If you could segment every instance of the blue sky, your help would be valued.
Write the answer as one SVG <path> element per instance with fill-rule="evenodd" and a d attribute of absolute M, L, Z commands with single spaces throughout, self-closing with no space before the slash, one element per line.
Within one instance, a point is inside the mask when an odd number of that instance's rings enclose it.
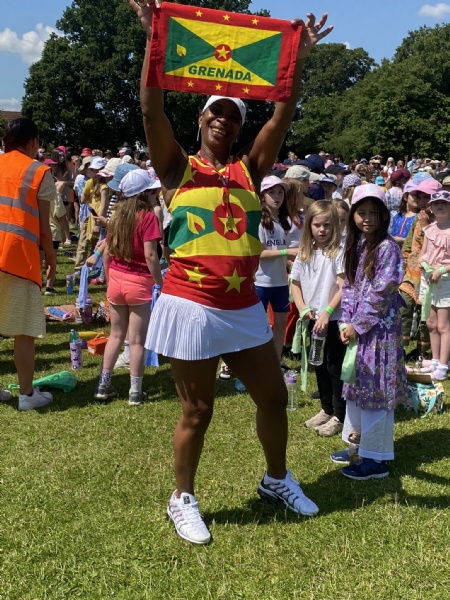
<path fill-rule="evenodd" d="M 309 10 L 317 15 L 327 11 L 329 15 L 329 23 L 335 26 L 333 33 L 326 40 L 330 42 L 345 43 L 351 49 L 362 47 L 378 62 L 383 58 L 392 58 L 396 49 L 409 32 L 423 25 L 431 26 L 450 21 L 450 3 L 441 2 L 428 4 L 420 0 L 381 0 L 374 2 L 366 2 L 362 0 L 309 0 L 301 3 L 305 8 L 299 8 L 300 3 L 295 0 L 281 0 L 275 3 L 264 0 L 255 0 L 251 6 L 252 10 L 263 8 L 269 9 L 273 17 L 288 19 L 303 17 L 305 12 Z M 55 23 L 62 15 L 66 7 L 73 3 L 62 0 L 20 0 L 19 8 L 8 10 L 9 4 L 8 0 L 0 0 L 0 6 L 2 18 L 0 25 L 0 108 L 7 110 L 20 110 L 23 87 L 30 65 L 39 59 L 44 43 L 55 29 Z"/>

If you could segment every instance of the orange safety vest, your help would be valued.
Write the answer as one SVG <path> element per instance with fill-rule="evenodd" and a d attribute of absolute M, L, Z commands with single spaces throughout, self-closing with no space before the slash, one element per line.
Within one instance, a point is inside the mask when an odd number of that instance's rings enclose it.
<path fill-rule="evenodd" d="M 42 283 L 41 264 L 39 248 L 40 236 L 40 227 L 38 203 L 37 197 L 39 188 L 46 172 L 50 168 L 16 150 L 0 155 L 0 270 L 25 279 L 31 280 L 41 287 Z"/>

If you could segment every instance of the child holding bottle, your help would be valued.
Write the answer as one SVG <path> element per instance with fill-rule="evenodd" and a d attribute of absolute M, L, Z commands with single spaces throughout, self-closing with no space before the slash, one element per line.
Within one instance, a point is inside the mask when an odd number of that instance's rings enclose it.
<path fill-rule="evenodd" d="M 357 343 L 354 382 L 344 384 L 344 396 L 346 400 L 346 414 L 342 437 L 345 442 L 360 445 L 332 454 L 331 461 L 340 464 L 352 463 L 352 453 L 358 452 L 360 459 L 342 469 L 340 473 L 354 480 L 363 480 L 386 477 L 390 474 L 385 461 L 394 459 L 394 410 L 398 403 L 404 403 L 406 396 L 406 372 L 404 364 L 400 310 L 401 301 L 398 290 L 403 278 L 403 259 L 399 245 L 388 234 L 390 216 L 383 188 L 374 184 L 366 184 L 355 189 L 352 200 L 345 254 L 345 281 L 342 292 L 341 340 L 346 345 Z"/>
<path fill-rule="evenodd" d="M 341 238 L 337 211 L 332 202 L 320 200 L 313 203 L 307 211 L 304 232 L 300 243 L 299 250 L 291 271 L 291 291 L 293 299 L 299 311 L 301 319 L 309 319 L 312 326 L 312 332 L 326 337 L 323 364 L 315 366 L 315 369 L 321 404 L 321 411 L 306 421 L 304 426 L 315 430 L 319 436 L 332 436 L 342 431 L 345 414 L 345 403 L 342 397 L 341 369 L 346 348 L 339 338 L 338 323 L 340 313 L 341 289 L 344 281 L 343 250 L 340 244 Z"/>

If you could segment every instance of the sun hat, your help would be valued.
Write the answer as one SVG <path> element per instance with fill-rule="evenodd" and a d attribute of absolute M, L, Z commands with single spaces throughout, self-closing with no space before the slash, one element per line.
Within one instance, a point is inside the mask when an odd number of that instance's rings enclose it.
<path fill-rule="evenodd" d="M 263 179 L 261 183 L 261 192 L 263 192 L 277 185 L 281 185 L 285 190 L 289 188 L 289 184 L 288 184 L 279 178 L 275 176 L 271 175 L 273 176 L 268 176 Z"/>
<path fill-rule="evenodd" d="M 80 156 L 83 157 L 92 156 L 92 149 L 85 147 L 87 148 L 83 148 L 81 153 Z"/>
<path fill-rule="evenodd" d="M 450 192 L 443 190 L 439 190 L 438 192 L 432 193 L 429 201 L 430 203 L 438 201 L 441 201 L 450 202 Z"/>
<path fill-rule="evenodd" d="M 129 149 L 127 147 L 124 147 L 120 148 L 118 153 L 120 154 L 118 155 L 124 155 Z"/>
<path fill-rule="evenodd" d="M 292 165 L 287 169 L 285 173 L 285 177 L 288 178 L 311 181 L 317 181 L 320 177 L 317 173 L 312 173 L 309 169 L 302 165 Z"/>
<path fill-rule="evenodd" d="M 417 181 L 422 181 L 426 179 L 430 179 L 434 177 L 428 172 L 422 171 L 414 174 L 412 178 Z"/>
<path fill-rule="evenodd" d="M 97 174 L 97 176 L 102 177 L 112 177 L 114 174 L 116 169 L 121 163 L 121 162 L 120 158 L 112 158 L 110 159 L 109 159 L 104 168 L 101 169 Z"/>
<path fill-rule="evenodd" d="M 67 149 L 66 147 L 61 145 L 56 148 L 65 154 L 67 154 Z"/>
<path fill-rule="evenodd" d="M 375 184 L 377 185 L 381 185 L 382 186 L 386 184 L 385 180 L 383 176 L 377 176 L 375 180 Z"/>
<path fill-rule="evenodd" d="M 351 173 L 353 174 L 346 175 L 343 180 L 342 187 L 343 189 L 347 189 L 351 187 L 356 187 L 361 185 L 362 183 L 361 178 L 355 173 L 356 174 Z"/>
<path fill-rule="evenodd" d="M 355 188 L 352 198 L 351 207 L 365 199 L 375 199 L 380 200 L 387 208 L 387 202 L 385 193 L 379 185 L 368 183 L 370 184 L 361 185 Z"/>
<path fill-rule="evenodd" d="M 239 110 L 241 116 L 242 124 L 243 125 L 245 121 L 246 115 L 246 109 L 245 105 L 241 99 L 239 98 L 213 95 L 209 97 L 203 108 L 201 112 L 204 113 L 206 109 L 214 103 L 220 100 L 229 100 L 235 104 Z"/>
<path fill-rule="evenodd" d="M 438 181 L 431 177 L 420 182 L 417 189 L 420 192 L 431 195 L 432 194 L 436 192 L 442 188 L 442 186 Z"/>
<path fill-rule="evenodd" d="M 90 163 L 93 157 L 88 155 L 83 158 L 82 163 L 79 168 L 79 172 L 83 172 L 85 169 Z"/>
<path fill-rule="evenodd" d="M 138 169 L 137 165 L 131 164 L 120 164 L 116 169 L 112 180 L 107 182 L 108 187 L 109 187 L 115 191 L 119 191 L 120 187 L 120 183 L 124 176 L 129 172 Z"/>
<path fill-rule="evenodd" d="M 126 164 L 131 162 L 132 161 L 132 157 L 128 154 L 124 154 L 120 160 L 122 164 Z"/>
<path fill-rule="evenodd" d="M 337 187 L 337 181 L 336 177 L 330 174 L 327 176 L 320 176 L 319 183 L 328 183 L 333 185 Z"/>
<path fill-rule="evenodd" d="M 322 173 L 324 169 L 324 161 L 320 155 L 316 154 L 310 154 L 305 160 L 306 166 L 312 171 L 318 173 Z"/>
<path fill-rule="evenodd" d="M 101 157 L 95 156 L 91 158 L 90 167 L 90 168 L 94 170 L 100 170 L 104 168 L 107 162 L 107 160 Z"/>
<path fill-rule="evenodd" d="M 368 164 L 368 160 L 365 158 L 361 158 L 358 162 L 361 164 Z"/>
<path fill-rule="evenodd" d="M 351 174 L 351 170 L 347 167 L 339 164 L 331 164 L 325 168 L 325 174 L 329 173 L 335 175 L 341 174 L 343 175 L 347 175 Z"/>
<path fill-rule="evenodd" d="M 419 184 L 420 182 L 413 178 L 404 184 L 403 193 L 414 193 L 418 191 Z"/>
<path fill-rule="evenodd" d="M 58 163 L 54 161 L 50 158 L 45 158 L 44 160 L 44 164 L 48 166 L 53 166 L 58 164 Z"/>
<path fill-rule="evenodd" d="M 119 188 L 125 198 L 129 198 L 152 188 L 155 184 L 155 180 L 147 170 L 142 169 L 138 169 L 130 171 L 122 178 Z"/>
<path fill-rule="evenodd" d="M 394 182 L 398 181 L 403 178 L 409 180 L 411 176 L 411 174 L 409 170 L 405 168 L 402 168 L 398 169 L 392 173 L 390 179 Z"/>
<path fill-rule="evenodd" d="M 441 182 L 443 186 L 446 185 L 450 185 L 450 175 L 447 174 L 443 179 Z"/>

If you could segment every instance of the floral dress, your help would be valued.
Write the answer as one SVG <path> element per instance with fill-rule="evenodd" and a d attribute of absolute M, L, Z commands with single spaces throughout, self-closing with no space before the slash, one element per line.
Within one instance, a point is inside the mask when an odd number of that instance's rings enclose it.
<path fill-rule="evenodd" d="M 399 245 L 390 236 L 379 245 L 375 263 L 375 276 L 370 280 L 362 269 L 366 252 L 364 240 L 358 248 L 359 260 L 354 285 L 350 286 L 348 280 L 344 281 L 341 304 L 342 312 L 341 323 L 352 324 L 358 336 L 355 383 L 344 384 L 343 395 L 346 400 L 355 402 L 361 409 L 380 410 L 392 410 L 400 403 L 405 403 L 407 390 L 406 373 L 404 362 L 401 318 L 400 314 L 401 300 L 398 290 L 403 278 L 403 260 Z"/>

